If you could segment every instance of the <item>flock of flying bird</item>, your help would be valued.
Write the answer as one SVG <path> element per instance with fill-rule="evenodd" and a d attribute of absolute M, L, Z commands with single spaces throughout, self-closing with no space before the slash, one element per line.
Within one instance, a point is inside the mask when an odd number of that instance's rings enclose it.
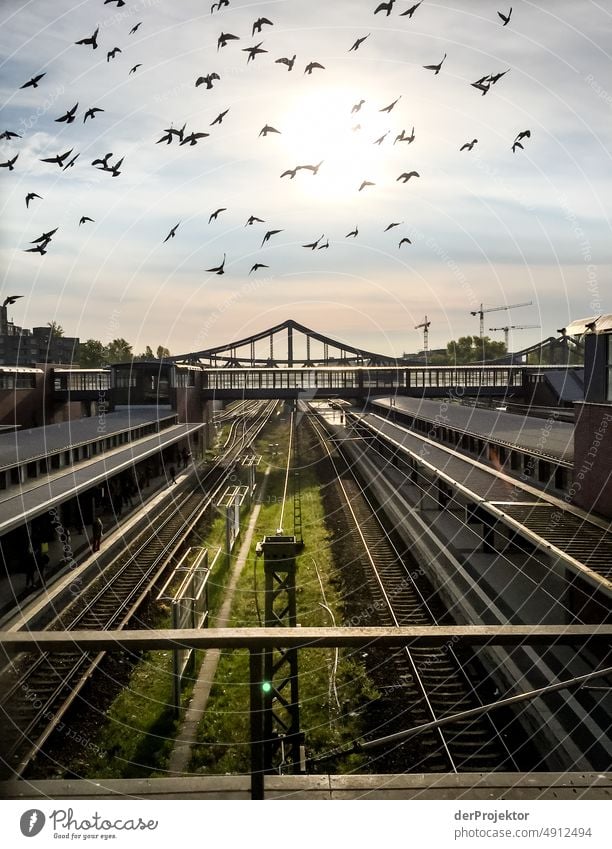
<path fill-rule="evenodd" d="M 187 145 L 194 146 L 211 133 L 202 131 L 187 131 L 186 123 L 179 129 L 172 127 L 165 129 L 156 143 Z M 40 159 L 42 163 L 55 164 L 64 171 L 74 166 L 80 155 L 73 147 L 65 152 Z M 112 163 L 113 152 L 92 160 L 92 166 L 115 177 L 120 175 L 124 156 Z M 470 84 L 484 95 L 510 71 L 504 71 L 486 75 Z M 31 241 L 26 251 L 45 255 L 58 226 Z M 279 177 L 294 180 L 300 171 L 307 171 L 316 177 L 324 163 L 323 159 L 316 164 L 301 164 L 283 171 Z M 205 86 L 208 91 L 222 79 L 218 73 L 211 72 L 197 77 L 195 87 Z M 247 54 L 247 64 L 255 60 L 258 55 L 268 53 L 261 42 L 241 49 Z M 69 125 L 76 121 L 79 106 L 78 102 L 54 121 Z M 329 238 L 322 234 L 319 238 L 301 246 L 312 251 L 329 248 Z M 222 31 L 217 40 L 217 53 L 231 42 L 241 40 L 238 35 Z M 273 27 L 274 22 L 265 17 L 260 17 L 252 23 L 251 36 L 262 33 L 263 27 Z M 89 46 L 98 50 L 99 25 L 92 34 L 75 42 L 76 45 Z M 512 153 L 524 148 L 522 141 L 531 137 L 531 130 L 523 130 L 517 134 L 511 146 Z M 391 15 L 397 0 L 379 3 L 374 11 L 375 15 L 384 12 L 387 17 Z M 408 135 L 403 128 L 392 144 L 405 142 L 410 145 L 415 139 L 415 127 Z M 22 85 L 21 89 L 38 88 L 42 79 L 46 76 L 46 72 L 35 75 Z M 416 170 L 402 172 L 395 180 L 405 184 L 421 175 Z M 276 58 L 275 63 L 286 66 L 288 72 L 293 71 L 297 56 Z M 422 66 L 436 75 L 440 73 L 448 56 L 445 52 L 439 63 Z M 310 61 L 305 67 L 303 74 L 310 75 L 316 70 L 325 70 L 325 66 L 316 61 Z M 99 107 L 90 107 L 83 114 L 83 124 L 105 110 Z M 279 134 L 283 132 L 266 123 L 258 134 L 265 139 L 269 134 Z M 204 271 L 221 275 L 225 273 L 226 252 L 220 264 Z M 347 52 L 358 51 L 369 37 L 370 33 L 355 40 Z M 411 19 L 422 4 L 422 0 L 398 15 Z M 265 232 L 260 248 L 264 247 L 272 237 L 282 232 L 282 229 L 272 229 Z M 229 0 L 220 0 L 211 6 L 211 15 L 229 6 Z M 508 13 L 497 12 L 504 28 L 510 22 L 512 11 L 511 6 Z M 11 140 L 23 136 L 6 129 L 0 136 L 0 140 Z M 13 172 L 19 153 L 0 165 Z M 227 108 L 212 121 L 210 126 L 220 125 L 231 109 Z M 460 146 L 459 151 L 472 151 L 479 139 L 473 139 Z M 123 50 L 116 45 L 106 55 L 107 64 Z M 221 207 L 211 213 L 208 221 L 209 225 L 228 209 Z M 400 99 L 401 95 L 378 112 L 390 114 Z M 44 199 L 35 192 L 28 192 L 25 198 L 26 209 L 34 199 Z M 244 226 L 265 223 L 264 219 L 251 215 Z M 170 229 L 163 243 L 175 237 L 181 221 Z M 365 178 L 357 189 L 358 193 L 376 184 Z M 353 105 L 350 114 L 357 115 L 365 103 L 363 99 Z M 252 265 L 249 274 L 269 266 L 259 261 Z M 104 0 L 104 5 L 115 2 L 118 9 L 126 4 L 124 0 Z M 381 147 L 391 130 L 372 142 Z M 383 231 L 388 232 L 405 222 L 391 222 Z M 130 29 L 129 35 L 136 33 L 143 24 L 141 20 Z M 357 225 L 345 238 L 356 238 L 359 233 Z M 95 219 L 84 215 L 79 219 L 79 226 Z M 405 236 L 400 239 L 398 247 L 413 243 Z M 143 63 L 137 63 L 129 69 L 129 74 L 134 74 Z M 358 123 L 352 129 L 356 132 L 362 129 Z"/>

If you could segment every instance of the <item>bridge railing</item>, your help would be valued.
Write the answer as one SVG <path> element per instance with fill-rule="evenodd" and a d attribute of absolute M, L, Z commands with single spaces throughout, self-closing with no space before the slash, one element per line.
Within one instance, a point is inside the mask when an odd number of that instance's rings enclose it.
<path fill-rule="evenodd" d="M 211 390 L 296 390 L 306 392 L 310 390 L 333 390 L 340 391 L 350 389 L 370 391 L 382 390 L 387 391 L 416 389 L 461 387 L 466 388 L 510 388 L 523 386 L 524 374 L 530 368 L 521 366 L 449 366 L 383 367 L 345 366 L 302 368 L 267 368 L 207 369 L 203 370 L 204 388 Z"/>

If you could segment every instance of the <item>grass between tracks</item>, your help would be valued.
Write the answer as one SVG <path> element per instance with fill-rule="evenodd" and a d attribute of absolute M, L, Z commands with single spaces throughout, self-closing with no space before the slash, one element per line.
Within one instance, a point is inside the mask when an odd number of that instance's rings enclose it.
<path fill-rule="evenodd" d="M 331 649 L 310 649 L 299 652 L 300 722 L 305 734 L 307 757 L 314 757 L 360 736 L 359 708 L 377 695 L 358 660 L 340 650 L 335 680 L 335 693 L 332 680 L 335 652 Z M 250 768 L 249 732 L 249 661 L 247 652 L 227 650 L 222 653 L 207 708 L 198 731 L 198 744 L 194 747 L 190 769 L 200 773 L 247 773 Z M 341 590 L 334 574 L 334 566 L 316 467 L 316 450 L 306 432 L 302 435 L 301 482 L 302 517 L 305 546 L 297 561 L 297 619 L 303 627 L 332 625 L 330 614 L 321 604 L 331 608 L 338 624 L 342 622 Z M 256 528 L 256 540 L 274 534 L 279 525 L 287 454 L 288 428 L 284 423 L 267 436 L 278 444 Z M 259 625 L 263 618 L 263 558 L 255 558 L 254 545 L 239 581 L 232 610 L 232 625 L 237 627 Z M 336 772 L 351 771 L 361 764 L 361 756 L 352 755 L 338 760 L 333 767 Z M 293 531 L 293 504 L 289 499 L 283 520 L 285 533 Z M 321 771 L 328 772 L 330 761 L 321 761 Z"/>
<path fill-rule="evenodd" d="M 84 777 L 129 778 L 164 774 L 178 726 L 172 707 L 172 656 L 170 652 L 149 652 L 133 667 L 128 686 L 121 691 L 106 712 L 94 741 L 99 756 L 82 755 L 69 768 Z M 305 731 L 307 755 L 311 757 L 360 736 L 359 708 L 376 695 L 359 661 L 340 651 L 334 690 L 331 681 L 334 650 L 303 650 L 299 654 L 301 726 Z M 202 773 L 244 773 L 250 770 L 248 652 L 223 652 L 207 708 L 201 723 L 190 769 Z M 334 613 L 337 623 L 343 621 L 340 588 L 336 581 L 312 446 L 304 447 L 301 478 L 303 532 L 306 544 L 297 562 L 297 592 L 298 620 L 303 627 L 331 625 L 330 614 L 321 606 L 324 602 Z M 275 532 L 279 524 L 288 445 L 288 414 L 275 417 L 254 448 L 263 458 L 261 469 L 272 466 L 255 533 L 255 541 Z M 230 623 L 235 626 L 258 625 L 263 614 L 263 559 L 255 558 L 254 545 L 238 584 Z M 209 585 L 212 624 L 222 601 L 230 571 L 221 555 Z M 225 520 L 219 515 L 201 538 L 195 533 L 192 546 L 207 545 L 212 555 L 224 542 Z M 360 757 L 353 755 L 334 762 L 334 771 L 350 771 L 361 763 Z M 159 607 L 151 627 L 171 627 L 169 607 Z M 293 506 L 290 499 L 285 509 L 285 531 L 293 531 Z M 183 692 L 182 705 L 188 704 L 192 687 Z M 322 771 L 329 769 L 329 762 L 322 762 Z M 196 669 L 203 654 L 198 652 Z M 324 587 L 323 597 L 319 575 Z"/>

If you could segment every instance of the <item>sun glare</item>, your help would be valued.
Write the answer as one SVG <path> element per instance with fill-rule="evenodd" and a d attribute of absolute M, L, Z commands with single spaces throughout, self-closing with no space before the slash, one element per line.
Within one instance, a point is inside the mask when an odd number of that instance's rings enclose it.
<path fill-rule="evenodd" d="M 282 138 L 287 160 L 287 168 L 308 164 L 314 166 L 323 161 L 316 179 L 308 173 L 299 174 L 301 190 L 321 198 L 337 199 L 355 194 L 364 180 L 376 183 L 387 169 L 388 163 L 375 141 L 388 134 L 383 143 L 387 146 L 393 144 L 393 121 L 389 115 L 370 108 L 365 103 L 358 111 L 351 113 L 355 102 L 354 93 L 344 89 L 321 88 L 300 99 L 282 118 Z"/>

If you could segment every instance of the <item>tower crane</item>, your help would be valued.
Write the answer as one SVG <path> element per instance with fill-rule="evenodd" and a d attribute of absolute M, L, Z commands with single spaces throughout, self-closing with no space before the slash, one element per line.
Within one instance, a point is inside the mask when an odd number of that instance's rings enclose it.
<path fill-rule="evenodd" d="M 428 347 L 428 342 L 429 328 L 431 323 L 428 319 L 426 314 L 424 320 L 424 321 L 418 325 L 415 326 L 415 329 L 423 328 L 423 347 L 425 355 L 425 359 L 427 359 Z"/>
<path fill-rule="evenodd" d="M 494 311 L 508 310 L 514 308 L 528 306 L 532 305 L 532 301 L 528 302 L 489 308 L 484 308 L 482 303 L 480 304 L 480 308 L 477 310 L 469 312 L 473 316 L 479 316 L 480 322 L 480 339 L 482 340 L 484 336 L 484 314 Z"/>
<path fill-rule="evenodd" d="M 509 331 L 512 330 L 537 329 L 541 328 L 541 325 L 508 325 L 500 327 L 492 327 L 488 330 L 493 332 L 498 331 L 504 331 L 504 340 L 507 352 L 509 349 Z"/>

